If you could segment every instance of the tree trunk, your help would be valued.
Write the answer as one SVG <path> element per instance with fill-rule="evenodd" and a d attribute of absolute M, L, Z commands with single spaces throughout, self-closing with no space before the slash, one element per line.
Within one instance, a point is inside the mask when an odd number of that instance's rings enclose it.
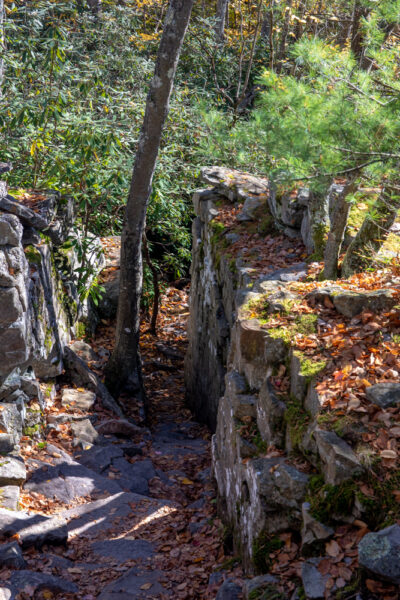
<path fill-rule="evenodd" d="M 152 275 L 153 285 L 153 303 L 151 320 L 149 330 L 150 333 L 155 336 L 157 335 L 157 321 L 159 310 L 160 293 L 160 289 L 158 273 L 157 269 L 153 263 L 151 259 L 149 249 L 148 247 L 146 234 L 144 234 L 143 239 L 143 254 L 146 262 L 150 270 Z"/>
<path fill-rule="evenodd" d="M 361 23 L 362 22 L 362 18 L 367 16 L 369 12 L 367 8 L 363 6 L 361 0 L 355 0 L 354 4 L 352 17 L 351 36 L 350 47 L 356 58 L 360 61 L 362 57 L 363 47 L 363 35 Z"/>
<path fill-rule="evenodd" d="M 286 10 L 283 24 L 282 29 L 280 42 L 278 51 L 277 62 L 278 72 L 281 72 L 282 64 L 285 60 L 286 56 L 286 47 L 287 37 L 289 32 L 290 20 L 290 13 L 292 5 L 292 0 L 289 0 L 285 5 Z"/>
<path fill-rule="evenodd" d="M 151 190 L 153 177 L 160 145 L 162 132 L 168 112 L 171 92 L 182 45 L 189 21 L 194 0 L 171 0 L 165 20 L 156 62 L 154 75 L 151 82 L 146 104 L 146 109 L 137 150 L 126 211 L 121 243 L 121 272 L 115 347 L 106 369 L 106 382 L 115 395 L 127 384 L 132 391 L 142 392 L 141 371 L 139 349 L 140 302 L 142 290 L 143 267 L 142 262 L 142 240 L 145 229 L 146 212 Z"/>
<path fill-rule="evenodd" d="M 225 26 L 227 10 L 229 2 L 229 0 L 217 0 L 216 17 L 216 35 L 218 40 L 223 41 L 224 37 Z"/>
<path fill-rule="evenodd" d="M 390 233 L 390 229 L 394 223 L 398 214 L 400 207 L 400 188 L 398 183 L 392 185 L 388 182 L 383 188 L 375 204 L 374 208 L 378 216 L 374 218 L 368 215 L 364 221 L 359 231 L 347 250 L 342 266 L 342 276 L 347 278 L 355 273 L 364 271 L 370 267 L 373 261 L 375 256 Z"/>
<path fill-rule="evenodd" d="M 356 188 L 354 178 L 343 185 L 333 184 L 329 190 L 328 195 L 329 208 L 330 228 L 324 254 L 324 270 L 323 274 L 325 279 L 337 279 L 338 273 L 338 262 L 350 210 L 350 205 L 347 199 L 348 195 Z"/>

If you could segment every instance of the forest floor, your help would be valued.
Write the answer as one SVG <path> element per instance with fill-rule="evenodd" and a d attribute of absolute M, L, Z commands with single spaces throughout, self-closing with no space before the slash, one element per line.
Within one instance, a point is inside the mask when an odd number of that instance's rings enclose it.
<path fill-rule="evenodd" d="M 7 598 L 48 600 L 55 598 L 118 600 L 178 598 L 183 599 L 212 599 L 227 575 L 241 579 L 241 570 L 233 558 L 225 555 L 222 526 L 216 515 L 215 491 L 210 472 L 210 431 L 194 421 L 191 413 L 184 404 L 183 360 L 186 344 L 187 292 L 170 287 L 162 298 L 157 338 L 146 332 L 144 323 L 141 347 L 147 396 L 146 406 L 147 420 L 142 420 L 143 412 L 132 397 L 120 397 L 127 417 L 139 425 L 134 426 L 106 411 L 98 401 L 90 410 L 80 410 L 74 402 L 65 404 L 65 389 L 75 388 L 76 392 L 85 394 L 87 390 L 71 385 L 67 378 L 61 379 L 52 406 L 46 410 L 47 426 L 39 442 L 26 435 L 20 442 L 29 473 L 21 498 L 22 508 L 44 516 L 62 518 L 58 527 L 69 530 L 67 541 L 57 534 L 62 545 L 40 544 L 22 551 L 25 562 L 23 570 L 1 569 L 0 579 L 8 584 L 15 595 Z M 97 355 L 90 355 L 89 366 L 100 374 L 112 347 L 115 323 L 103 321 L 90 345 Z M 16 533 L 14 538 L 24 547 L 23 534 Z"/>

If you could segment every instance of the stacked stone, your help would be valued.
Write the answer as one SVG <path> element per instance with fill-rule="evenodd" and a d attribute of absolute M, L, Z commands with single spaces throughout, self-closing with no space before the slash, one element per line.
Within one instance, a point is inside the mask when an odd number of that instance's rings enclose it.
<path fill-rule="evenodd" d="M 276 201 L 267 188 L 267 182 L 221 168 L 203 170 L 203 178 L 214 188 L 197 192 L 194 197 L 196 216 L 194 226 L 192 284 L 188 333 L 189 345 L 186 362 L 186 384 L 191 402 L 198 415 L 217 429 L 212 441 L 213 469 L 217 484 L 221 514 L 232 532 L 236 548 L 241 553 L 245 568 L 250 574 L 257 570 L 257 549 L 265 546 L 265 541 L 287 530 L 297 530 L 302 540 L 302 548 L 306 556 L 319 553 L 321 546 L 334 535 L 334 529 L 312 517 L 306 498 L 309 493 L 309 472 L 319 472 L 326 484 L 338 486 L 363 474 L 363 467 L 358 456 L 349 444 L 334 432 L 324 430 L 317 421 L 323 406 L 316 388 L 316 380 L 303 374 L 299 358 L 282 338 L 272 337 L 257 319 L 249 319 L 247 310 L 242 310 L 248 302 L 267 298 L 273 313 L 287 302 L 297 300 L 287 288 L 287 282 L 295 280 L 305 271 L 306 265 L 281 270 L 252 282 L 244 265 L 237 258 L 233 275 L 225 255 L 215 257 L 215 235 L 211 222 L 218 214 L 219 200 L 244 201 L 240 220 L 254 220 L 261 214 L 258 209 Z M 309 295 L 310 304 L 327 298 L 339 313 L 351 318 L 366 309 L 378 312 L 391 309 L 397 300 L 390 291 L 355 292 L 333 287 Z M 398 549 L 398 527 L 366 540 L 359 561 L 372 572 L 389 572 L 389 559 Z M 299 232 L 306 216 L 305 203 L 298 205 L 297 199 L 284 199 L 273 209 L 282 223 L 291 221 L 291 227 Z M 324 597 L 325 581 L 315 579 L 320 558 L 316 556 L 304 562 L 303 583 L 308 598 Z M 400 384 L 379 384 L 368 389 L 367 398 L 382 406 L 392 406 L 400 401 Z M 277 394 L 269 379 L 283 365 L 290 378 L 290 391 L 287 399 Z M 372 566 L 374 544 L 387 547 L 388 559 L 383 567 Z M 291 459 L 292 450 L 300 451 L 311 465 L 303 471 Z M 292 432 L 289 418 L 298 420 L 301 411 L 308 415 L 308 423 Z M 243 423 L 251 423 L 254 428 L 253 439 L 241 434 Z M 355 505 L 350 519 L 362 518 L 362 507 Z M 275 455 L 264 457 L 265 449 L 272 445 L 278 449 Z M 388 580 L 399 582 L 397 576 L 385 575 Z M 297 408 L 299 416 L 288 414 Z M 343 515 L 332 515 L 340 522 Z"/>
<path fill-rule="evenodd" d="M 64 348 L 77 333 L 79 320 L 89 322 L 92 315 L 88 301 L 80 302 L 77 282 L 80 264 L 71 239 L 74 216 L 72 198 L 61 198 L 57 192 L 47 192 L 41 195 L 37 211 L 10 196 L 4 181 L 0 181 L 0 506 L 15 509 L 18 502 L 18 491 L 26 476 L 25 466 L 19 454 L 19 441 L 26 427 L 32 433 L 40 429 L 44 405 L 41 390 L 36 377 L 47 379 L 55 377 L 62 372 Z M 105 263 L 99 240 L 93 237 L 93 250 L 90 259 L 93 263 L 93 278 L 97 276 Z M 0 174 L 10 170 L 10 165 L 0 162 Z"/>

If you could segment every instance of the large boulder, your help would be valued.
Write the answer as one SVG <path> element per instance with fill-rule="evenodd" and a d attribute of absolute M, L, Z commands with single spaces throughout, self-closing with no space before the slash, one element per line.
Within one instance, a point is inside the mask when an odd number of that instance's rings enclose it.
<path fill-rule="evenodd" d="M 400 585 L 400 525 L 393 525 L 378 532 L 365 535 L 359 544 L 359 564 L 370 572 L 379 577 L 392 583 Z"/>
<path fill-rule="evenodd" d="M 377 313 L 388 311 L 396 304 L 397 299 L 394 293 L 390 290 L 383 289 L 367 292 L 358 292 L 347 290 L 343 290 L 333 296 L 333 303 L 337 311 L 347 317 L 353 317 L 359 314 L 365 310 L 368 310 Z"/>

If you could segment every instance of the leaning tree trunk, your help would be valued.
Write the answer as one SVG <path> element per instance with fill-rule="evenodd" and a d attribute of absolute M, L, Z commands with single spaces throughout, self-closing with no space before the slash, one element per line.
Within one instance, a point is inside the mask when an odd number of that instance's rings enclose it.
<path fill-rule="evenodd" d="M 347 200 L 349 194 L 353 192 L 356 186 L 354 178 L 343 185 L 332 184 L 328 193 L 329 211 L 330 227 L 324 253 L 324 270 L 323 274 L 325 279 L 336 279 L 338 275 L 338 262 L 350 210 L 350 204 Z"/>
<path fill-rule="evenodd" d="M 224 36 L 226 17 L 229 0 L 217 0 L 216 17 L 216 34 L 217 37 L 221 42 L 224 38 Z"/>
<path fill-rule="evenodd" d="M 349 246 L 342 265 L 342 276 L 347 278 L 355 273 L 363 271 L 370 267 L 377 253 L 388 236 L 391 228 L 395 221 L 400 208 L 400 186 L 388 182 L 382 189 L 381 193 L 375 204 L 374 209 L 377 214 L 374 218 L 368 215 L 364 221 L 356 236 Z"/>
<path fill-rule="evenodd" d="M 142 259 L 142 240 L 145 229 L 146 212 L 151 191 L 153 177 L 160 145 L 162 132 L 168 112 L 171 92 L 182 45 L 189 21 L 194 0 L 171 0 L 165 20 L 153 77 L 148 94 L 144 119 L 139 140 L 127 205 L 121 243 L 121 271 L 115 347 L 106 369 L 106 383 L 115 395 L 125 384 L 133 391 L 142 392 L 142 387 L 139 349 L 140 304 L 142 289 L 143 270 Z"/>

